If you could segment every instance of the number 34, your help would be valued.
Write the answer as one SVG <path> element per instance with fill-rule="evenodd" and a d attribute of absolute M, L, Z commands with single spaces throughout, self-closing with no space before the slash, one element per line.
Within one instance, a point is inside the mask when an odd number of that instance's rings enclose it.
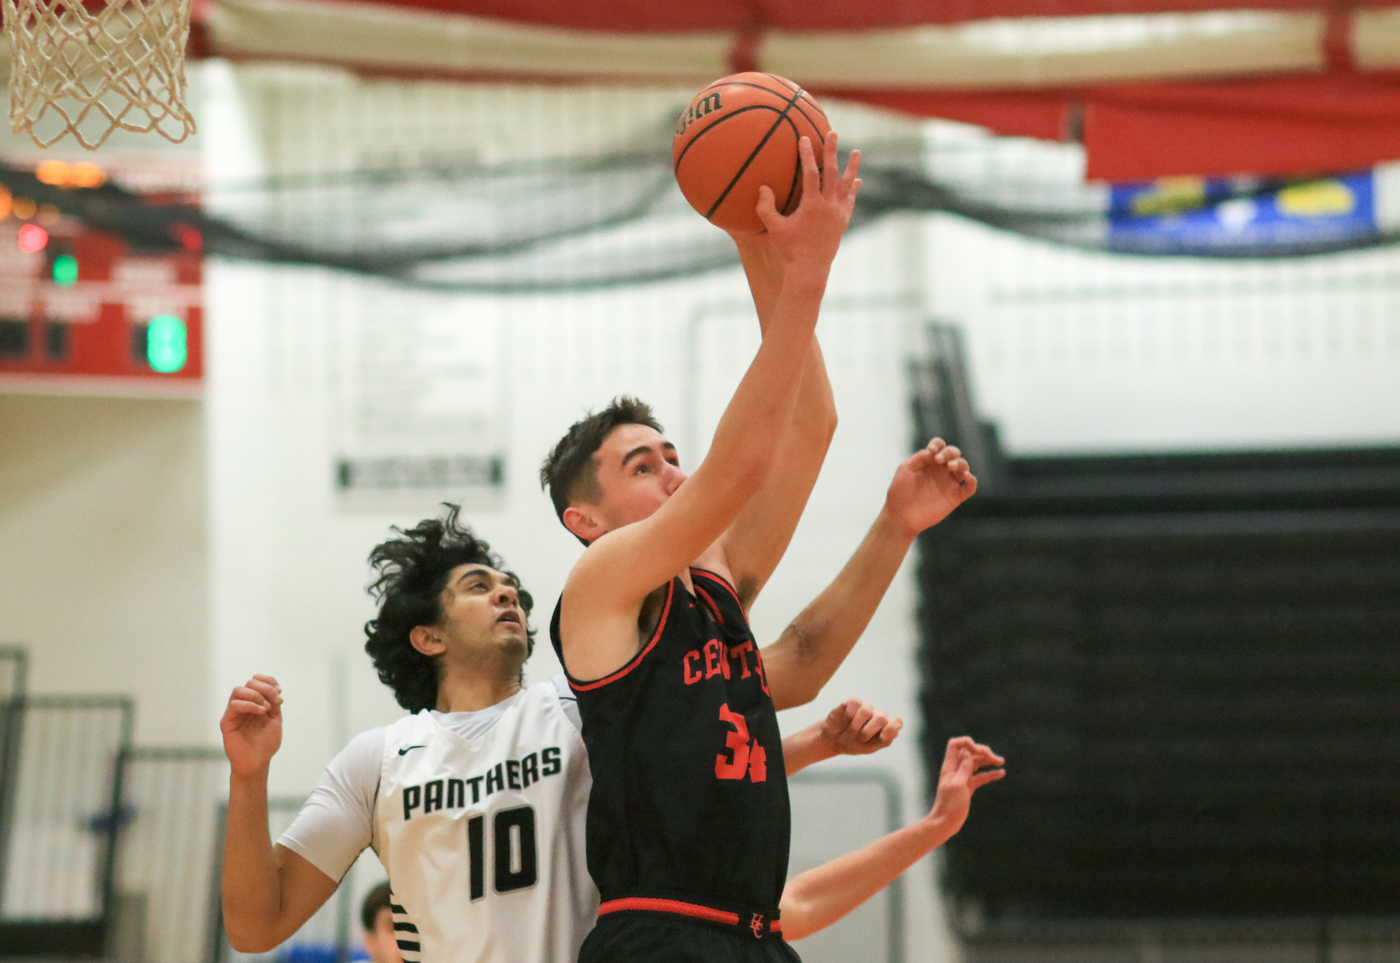
<path fill-rule="evenodd" d="M 726 733 L 725 750 L 716 755 L 715 776 L 723 780 L 742 780 L 747 776 L 752 783 L 766 782 L 766 751 L 756 738 L 751 738 L 744 715 L 731 711 L 726 703 L 720 707 L 719 715 L 720 721 L 733 729 Z"/>

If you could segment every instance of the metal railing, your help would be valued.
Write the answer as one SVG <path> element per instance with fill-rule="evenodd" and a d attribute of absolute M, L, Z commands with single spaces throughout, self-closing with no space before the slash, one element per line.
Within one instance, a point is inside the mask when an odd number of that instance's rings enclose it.
<path fill-rule="evenodd" d="M 228 763 L 220 748 L 133 748 L 123 756 L 124 820 L 119 846 L 114 891 L 116 906 L 106 954 L 115 963 L 200 963 L 215 957 L 219 894 L 215 872 L 222 829 L 219 817 L 227 794 Z"/>
<path fill-rule="evenodd" d="M 0 646 L 0 867 L 9 866 L 10 829 L 16 791 L 20 735 L 22 731 L 22 703 L 27 681 L 27 651 L 20 646 Z M 0 899 L 3 895 L 4 873 L 0 870 Z"/>
<path fill-rule="evenodd" d="M 21 646 L 0 644 L 0 702 L 7 702 L 23 696 L 26 689 L 28 659 L 27 650 Z"/>
<path fill-rule="evenodd" d="M 4 865 L 0 869 L 0 944 L 13 952 L 42 951 L 54 954 L 95 954 L 101 951 L 112 905 L 111 892 L 122 797 L 122 756 L 130 747 L 135 707 L 129 698 L 101 696 L 79 697 L 47 696 L 10 699 L 6 739 L 17 749 L 11 758 L 7 752 L 5 782 L 12 787 L 7 816 Z"/>

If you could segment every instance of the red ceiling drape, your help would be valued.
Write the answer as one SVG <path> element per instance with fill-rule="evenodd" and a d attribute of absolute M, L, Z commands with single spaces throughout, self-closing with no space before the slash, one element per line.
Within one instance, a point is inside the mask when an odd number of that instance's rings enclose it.
<path fill-rule="evenodd" d="M 938 117 L 982 125 L 1003 134 L 1053 140 L 1075 138 L 1086 145 L 1088 179 L 1121 181 L 1185 175 L 1260 174 L 1294 175 L 1363 168 L 1400 157 L 1400 76 L 1360 76 L 1350 72 L 1314 77 L 1294 77 L 1242 82 L 1144 84 L 1050 91 L 992 92 L 876 92 L 834 90 L 829 93 L 916 115 Z"/>
<path fill-rule="evenodd" d="M 388 4 L 537 24 L 588 30 L 632 32 L 737 31 L 756 24 L 772 29 L 852 31 L 956 23 L 997 18 L 1089 16 L 1228 10 L 1300 10 L 1381 8 L 1395 5 L 1395 0 L 1369 0 L 1321 5 L 1315 0 L 873 0 L 609 0 L 383 0 Z"/>
<path fill-rule="evenodd" d="M 1083 140 L 1090 179 L 1133 180 L 1176 175 L 1299 174 L 1356 169 L 1400 158 L 1400 19 L 1376 20 L 1400 13 L 1400 0 L 1366 0 L 1321 6 L 1314 0 L 802 0 L 714 0 L 704 3 L 645 0 L 382 0 L 344 5 L 340 0 L 207 0 L 227 12 L 196 25 L 203 52 L 243 59 L 301 59 L 342 64 L 371 75 L 520 79 L 533 75 L 556 82 L 673 80 L 694 84 L 697 71 L 716 76 L 736 66 L 786 71 L 820 95 L 845 97 L 917 115 L 976 123 L 1008 135 Z M 985 75 L 959 87 L 960 75 L 918 83 L 939 61 L 922 59 L 924 38 L 917 28 L 999 18 L 1063 18 L 1206 11 L 1284 11 L 1299 32 L 1276 44 L 1297 68 L 1271 72 L 1269 65 L 1240 74 L 1227 48 L 1218 61 L 1190 65 L 1190 76 L 1044 85 L 1016 81 L 1040 66 L 1034 52 L 988 82 Z M 451 26 L 451 14 L 472 25 L 475 47 L 460 56 L 447 45 L 433 60 L 415 55 L 424 44 L 402 42 L 403 56 L 380 52 L 372 30 L 398 18 Z M 878 53 L 839 65 L 852 80 L 826 83 L 798 72 L 804 63 L 816 74 L 838 57 L 823 42 L 851 37 L 850 49 L 879 51 L 881 39 L 898 34 L 905 72 L 893 81 L 879 72 Z M 320 53 L 318 27 L 307 25 L 307 17 L 354 8 L 368 27 L 350 28 L 347 17 L 325 19 L 343 41 L 339 52 Z M 1388 33 L 1390 47 L 1364 71 L 1355 56 L 1364 22 Z M 300 46 L 277 37 L 284 21 L 298 27 L 306 39 Z M 1065 20 L 1070 29 L 1100 30 L 1102 23 Z M 559 62 L 576 49 L 588 48 L 574 68 Z M 666 76 L 673 47 L 677 74 Z M 868 83 L 860 74 L 864 63 L 873 64 Z"/>

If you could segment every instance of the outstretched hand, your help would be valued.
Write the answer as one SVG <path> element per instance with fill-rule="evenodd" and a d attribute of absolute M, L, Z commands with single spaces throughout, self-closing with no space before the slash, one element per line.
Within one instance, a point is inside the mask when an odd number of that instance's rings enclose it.
<path fill-rule="evenodd" d="M 977 743 L 968 736 L 949 739 L 941 769 L 936 798 L 929 818 L 943 825 L 949 837 L 960 830 L 967 817 L 973 793 L 982 786 L 1005 777 L 1004 760 L 987 746 Z"/>
<path fill-rule="evenodd" d="M 903 726 L 902 719 L 889 720 L 884 712 L 874 708 L 869 702 L 852 698 L 833 709 L 822 723 L 821 736 L 835 747 L 836 754 L 860 755 L 872 753 L 888 747 L 898 735 Z"/>
<path fill-rule="evenodd" d="M 281 689 L 275 678 L 265 675 L 256 675 L 244 685 L 233 690 L 220 724 L 224 746 L 233 774 L 237 776 L 252 775 L 267 767 L 280 745 L 282 732 Z"/>
<path fill-rule="evenodd" d="M 824 155 L 822 169 L 817 167 L 814 144 L 805 136 L 800 139 L 798 147 L 802 173 L 802 196 L 796 210 L 786 217 L 777 211 L 773 191 L 766 185 L 760 187 L 756 211 L 767 233 L 757 237 L 765 240 L 771 256 L 784 264 L 796 264 L 808 259 L 824 268 L 834 259 L 842 234 L 848 225 L 861 184 L 858 174 L 860 151 L 852 151 L 844 171 L 840 171 L 837 153 L 837 136 L 834 131 L 827 134 L 823 146 Z"/>
<path fill-rule="evenodd" d="M 934 438 L 927 446 L 904 461 L 897 470 L 887 493 L 886 507 L 911 535 L 915 535 L 941 521 L 977 491 L 977 480 L 958 448 L 947 444 L 940 438 Z"/>

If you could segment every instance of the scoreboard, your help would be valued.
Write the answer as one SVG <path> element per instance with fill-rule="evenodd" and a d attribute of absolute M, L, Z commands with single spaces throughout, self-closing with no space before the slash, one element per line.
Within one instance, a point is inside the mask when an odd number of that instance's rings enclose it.
<path fill-rule="evenodd" d="M 199 233 L 187 228 L 173 240 L 169 251 L 152 252 L 133 251 L 123 238 L 91 230 L 78 221 L 0 189 L 0 287 L 0 390 L 167 396 L 198 395 L 203 377 L 202 253 Z"/>

